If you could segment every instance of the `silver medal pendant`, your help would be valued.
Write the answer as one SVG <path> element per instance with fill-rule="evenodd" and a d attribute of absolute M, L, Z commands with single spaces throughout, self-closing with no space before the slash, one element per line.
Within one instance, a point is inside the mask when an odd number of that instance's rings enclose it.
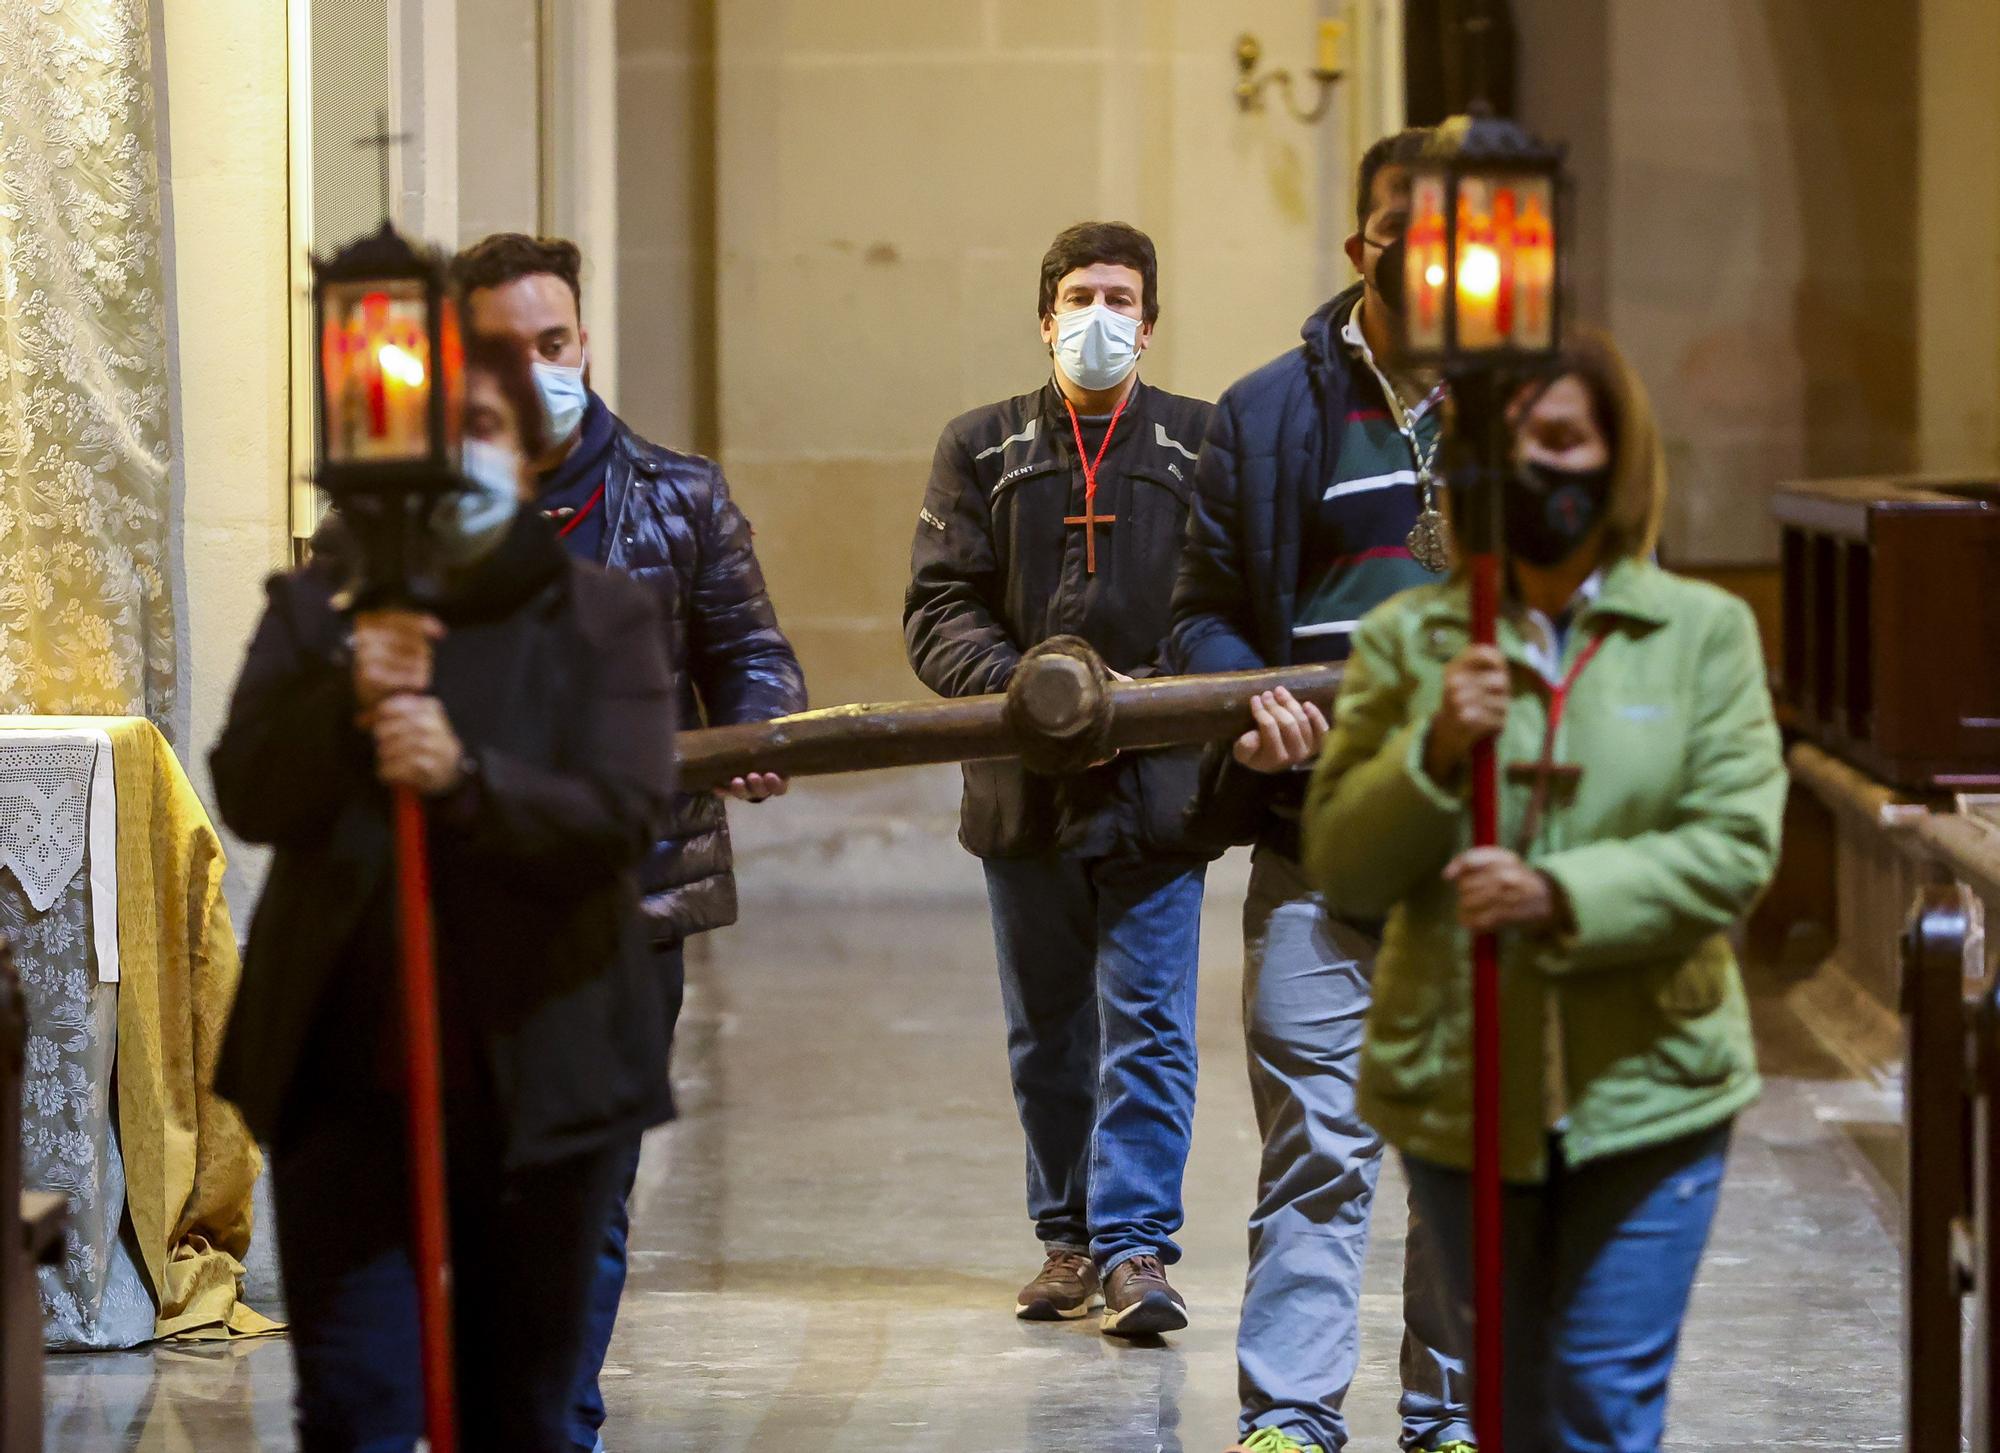
<path fill-rule="evenodd" d="M 1447 523 L 1435 505 L 1433 489 L 1427 485 L 1424 490 L 1421 513 L 1407 536 L 1406 544 L 1413 558 L 1429 572 L 1444 574 L 1450 567 L 1452 556 Z"/>

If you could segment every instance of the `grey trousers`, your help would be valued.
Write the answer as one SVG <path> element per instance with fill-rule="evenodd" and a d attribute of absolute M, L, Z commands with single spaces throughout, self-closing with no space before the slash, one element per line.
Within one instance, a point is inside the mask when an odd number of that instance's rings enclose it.
<path fill-rule="evenodd" d="M 1263 1144 L 1258 1199 L 1249 1224 L 1249 1267 L 1238 1339 L 1240 1434 L 1273 1425 L 1333 1453 L 1348 1441 L 1342 1405 L 1360 1361 L 1359 1314 L 1366 1246 L 1384 1142 L 1357 1114 L 1356 1088 L 1376 942 L 1330 916 L 1294 860 L 1262 846 L 1255 853 L 1245 914 L 1244 1017 L 1252 1091 Z M 1403 1447 L 1429 1449 L 1472 1438 L 1464 1363 L 1452 1353 L 1438 1260 L 1412 1210 L 1404 1270 L 1404 1334 L 1401 1356 Z"/>

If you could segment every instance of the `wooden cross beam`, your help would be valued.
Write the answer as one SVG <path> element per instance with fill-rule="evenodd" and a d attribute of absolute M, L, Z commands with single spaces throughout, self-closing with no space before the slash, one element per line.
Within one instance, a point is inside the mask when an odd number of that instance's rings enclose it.
<path fill-rule="evenodd" d="M 1106 683 L 1102 672 L 1071 656 L 1033 656 L 1022 663 L 1005 694 L 909 703 L 838 706 L 763 722 L 684 732 L 677 741 L 683 791 L 710 791 L 752 771 L 800 777 L 943 763 L 1018 757 L 1038 745 L 1060 745 L 1108 715 L 1108 743 L 1118 751 L 1207 742 L 1236 736 L 1252 727 L 1251 697 L 1282 687 L 1330 712 L 1341 678 L 1340 666 L 1310 666 L 1255 672 Z"/>

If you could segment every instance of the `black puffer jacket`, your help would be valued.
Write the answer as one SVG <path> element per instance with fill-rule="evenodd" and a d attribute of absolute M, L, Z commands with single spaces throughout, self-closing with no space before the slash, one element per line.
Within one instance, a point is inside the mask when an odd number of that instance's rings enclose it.
<path fill-rule="evenodd" d="M 1104 455 L 1096 507 L 1116 523 L 1099 526 L 1097 575 L 1087 573 L 1084 531 L 1066 521 L 1084 513 L 1085 481 L 1069 415 L 1053 382 L 1037 391 L 973 411 L 948 424 L 940 440 L 917 529 L 903 622 L 910 663 L 922 681 L 942 696 L 969 696 L 1004 690 L 1024 651 L 1056 635 L 1080 636 L 1098 650 L 1107 665 L 1136 679 L 1166 670 L 1169 603 L 1193 492 L 1195 455 L 1209 419 L 1210 404 L 1137 383 Z M 980 857 L 1021 857 L 1057 850 L 1080 856 L 1204 853 L 1188 841 L 1185 818 L 1194 790 L 1198 750 L 1130 753 L 1103 767 L 1061 779 L 1034 776 L 1016 761 L 966 763 L 961 842 Z"/>
<path fill-rule="evenodd" d="M 630 574 L 651 589 L 667 622 L 669 653 L 680 681 L 680 721 L 688 726 L 725 725 L 766 720 L 806 709 L 803 670 L 778 624 L 754 550 L 751 525 L 733 502 L 719 465 L 708 459 L 655 446 L 618 421 L 605 480 L 604 564 Z M 711 794 L 682 794 L 675 803 L 667 835 L 651 853 L 640 871 L 644 905 L 656 947 L 670 947 L 697 933 L 734 923 L 738 912 L 725 807 Z"/>

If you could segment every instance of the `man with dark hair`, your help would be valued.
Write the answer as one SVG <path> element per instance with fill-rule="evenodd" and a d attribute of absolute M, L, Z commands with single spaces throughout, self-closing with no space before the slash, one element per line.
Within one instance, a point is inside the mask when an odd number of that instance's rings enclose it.
<path fill-rule="evenodd" d="M 679 688 L 682 723 L 718 725 L 760 721 L 805 709 L 806 693 L 799 662 L 775 619 L 749 529 L 715 462 L 653 445 L 616 417 L 589 386 L 588 335 L 581 322 L 581 255 L 570 241 L 498 233 L 464 250 L 454 264 L 471 334 L 504 341 L 529 360 L 546 419 L 549 448 L 536 463 L 537 503 L 571 553 L 628 573 L 650 587 L 659 603 Z M 737 905 L 724 806 L 718 795 L 683 795 L 675 801 L 668 832 L 641 867 L 641 889 L 655 957 L 665 981 L 669 1040 L 683 999 L 685 939 L 736 921 Z M 597 1448 L 605 1410 L 597 1385 L 625 1277 L 629 1196 L 638 1165 L 635 1148 L 606 1237 L 586 1341 L 573 1436 L 580 1450 Z M 784 779 L 755 773 L 732 784 L 728 795 L 753 803 L 784 792 Z"/>
<path fill-rule="evenodd" d="M 1450 563 L 1435 471 L 1443 394 L 1437 379 L 1404 366 L 1397 354 L 1409 172 L 1431 133 L 1413 129 L 1373 144 L 1359 168 L 1356 230 L 1345 250 L 1363 280 L 1322 307 L 1302 327 L 1303 344 L 1232 386 L 1219 402 L 1201 452 L 1189 541 L 1172 601 L 1175 668 L 1201 674 L 1344 660 L 1353 627 L 1371 608 L 1404 588 L 1437 579 Z M 1241 1453 L 1333 1453 L 1347 1442 L 1342 1406 L 1359 1362 L 1359 1302 L 1368 1229 L 1383 1143 L 1356 1111 L 1355 1084 L 1380 925 L 1330 917 L 1299 863 L 1298 807 L 1328 725 L 1320 711 L 1279 691 L 1253 703 L 1256 729 L 1209 752 L 1194 817 L 1215 840 L 1256 844 L 1245 922 L 1244 1004 L 1252 1089 L 1264 1149 L 1238 1345 Z M 1413 1217 L 1404 1266 L 1403 1448 L 1461 1448 L 1471 1436 L 1461 1363 L 1448 1348 L 1434 1254 Z"/>
<path fill-rule="evenodd" d="M 1187 841 L 1185 817 L 1199 761 L 1189 753 L 1144 751 L 1055 777 L 1037 776 L 1012 761 L 967 764 L 960 841 L 984 862 L 996 939 L 1014 1090 L 1028 1148 L 1027 1202 L 1046 1261 L 1016 1299 L 1016 1316 L 1038 1322 L 1084 1317 L 1102 1289 L 1104 1333 L 1132 1338 L 1185 1327 L 1186 1304 L 1169 1283 L 1194 1106 L 1196 955 L 1206 857 Z M 1052 377 L 1037 390 L 964 414 L 944 429 L 918 521 L 904 618 L 909 660 L 922 681 L 943 696 L 1003 691 L 1025 653 L 1080 636 L 1124 679 L 1164 670 L 1169 597 L 1184 534 L 1195 456 L 1211 405 L 1141 384 L 1137 370 L 1158 318 L 1157 265 L 1152 241 L 1124 223 L 1084 223 L 1062 232 L 1043 261 L 1038 301 L 1042 338 L 1054 358 Z"/>

